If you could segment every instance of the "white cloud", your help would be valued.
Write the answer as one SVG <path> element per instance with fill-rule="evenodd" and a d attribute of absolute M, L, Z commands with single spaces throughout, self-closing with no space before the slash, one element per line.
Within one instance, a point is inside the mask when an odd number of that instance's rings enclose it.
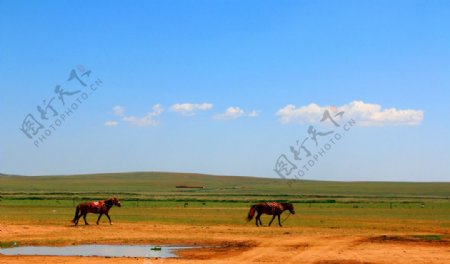
<path fill-rule="evenodd" d="M 336 107 L 339 111 L 343 111 L 345 112 L 344 116 L 355 120 L 358 124 L 363 126 L 402 125 L 419 125 L 423 120 L 424 113 L 420 110 L 390 108 L 386 109 L 382 109 L 382 106 L 377 104 L 364 103 L 363 101 L 352 101 L 351 103 Z M 325 110 L 329 110 L 333 108 L 332 106 L 320 106 L 313 103 L 306 106 L 298 107 L 298 108 L 293 105 L 288 105 L 278 110 L 276 114 L 282 124 L 295 123 L 312 123 L 319 122 L 321 119 Z"/>
<path fill-rule="evenodd" d="M 279 116 L 279 120 L 282 124 L 286 124 L 295 122 L 300 123 L 312 123 L 316 122 L 320 120 L 326 108 L 323 108 L 316 104 L 313 103 L 306 106 L 301 107 L 297 108 L 294 105 L 290 104 L 281 109 L 277 111 L 276 115 Z"/>
<path fill-rule="evenodd" d="M 251 111 L 248 115 L 248 117 L 258 117 L 261 111 L 259 110 L 255 110 Z"/>
<path fill-rule="evenodd" d="M 137 126 L 143 127 L 146 126 L 155 126 L 159 124 L 159 121 L 154 119 L 162 113 L 163 109 L 162 108 L 159 104 L 157 104 L 152 107 L 153 111 L 146 114 L 146 115 L 142 117 L 138 117 L 130 115 L 129 116 L 125 114 L 125 109 L 124 107 L 119 105 L 114 107 L 113 109 L 113 113 L 123 119 L 121 120 L 132 125 Z M 113 123 L 110 123 L 110 125 L 114 126 Z M 115 121 L 106 121 L 108 122 L 113 122 Z"/>
<path fill-rule="evenodd" d="M 108 121 L 104 122 L 104 125 L 109 127 L 113 127 L 118 125 L 118 122 L 116 121 Z"/>
<path fill-rule="evenodd" d="M 181 104 L 175 104 L 170 107 L 170 110 L 174 112 L 177 112 L 183 115 L 188 116 L 194 115 L 196 110 L 206 111 L 212 109 L 213 105 L 214 104 L 208 103 L 197 104 L 189 103 L 183 103 Z"/>
<path fill-rule="evenodd" d="M 118 105 L 114 107 L 113 110 L 114 115 L 119 116 L 123 116 L 125 111 L 124 107 L 119 105 Z"/>
<path fill-rule="evenodd" d="M 240 117 L 245 114 L 244 110 L 243 110 L 238 107 L 228 107 L 224 113 L 218 114 L 214 116 L 214 119 L 219 120 L 224 120 L 235 119 Z"/>

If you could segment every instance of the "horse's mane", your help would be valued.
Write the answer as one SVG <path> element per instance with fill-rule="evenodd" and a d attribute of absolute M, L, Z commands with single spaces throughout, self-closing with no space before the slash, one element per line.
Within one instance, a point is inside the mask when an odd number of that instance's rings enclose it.
<path fill-rule="evenodd" d="M 114 204 L 114 199 L 117 199 L 114 197 L 110 197 L 112 198 L 109 198 L 105 200 L 104 199 L 105 204 L 107 204 L 109 206 L 113 206 Z"/>

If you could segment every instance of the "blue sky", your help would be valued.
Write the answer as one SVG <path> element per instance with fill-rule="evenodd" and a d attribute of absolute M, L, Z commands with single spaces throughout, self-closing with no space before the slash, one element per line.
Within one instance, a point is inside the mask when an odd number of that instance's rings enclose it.
<path fill-rule="evenodd" d="M 450 65 L 450 3 L 446 1 L 121 1 L 0 1 L 0 108 L 3 125 L 0 135 L 0 172 L 31 175 L 137 171 L 172 171 L 271 177 L 278 177 L 274 169 L 277 160 L 283 153 L 300 171 L 302 164 L 313 157 L 304 157 L 302 161 L 294 160 L 290 147 L 308 137 L 307 129 L 312 125 L 320 131 L 336 131 L 337 127 L 319 121 L 324 111 L 332 109 L 345 112 L 342 121 L 354 118 L 358 123 L 304 174 L 305 179 L 334 180 L 450 181 L 449 109 Z M 80 74 L 90 69 L 91 74 L 85 81 L 102 80 L 102 84 L 38 147 L 20 129 L 26 116 L 32 114 L 40 121 L 37 106 L 55 96 L 55 85 L 61 85 L 66 92 L 88 89 L 67 80 L 73 68 Z M 59 116 L 64 108 L 56 98 L 54 104 Z M 325 136 L 320 138 L 320 147 L 325 145 Z M 80 94 L 65 97 L 69 102 Z"/>

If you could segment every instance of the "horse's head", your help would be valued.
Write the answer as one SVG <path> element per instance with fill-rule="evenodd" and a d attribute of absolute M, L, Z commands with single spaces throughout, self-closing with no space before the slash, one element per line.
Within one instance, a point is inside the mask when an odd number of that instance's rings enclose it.
<path fill-rule="evenodd" d="M 295 214 L 295 212 L 293 204 L 289 203 L 282 203 L 282 205 L 285 210 L 290 210 L 288 211 L 292 214 Z"/>
<path fill-rule="evenodd" d="M 113 205 L 120 207 L 121 207 L 121 204 L 119 200 L 115 197 L 111 198 L 105 201 L 105 203 L 111 206 L 115 206 Z"/>

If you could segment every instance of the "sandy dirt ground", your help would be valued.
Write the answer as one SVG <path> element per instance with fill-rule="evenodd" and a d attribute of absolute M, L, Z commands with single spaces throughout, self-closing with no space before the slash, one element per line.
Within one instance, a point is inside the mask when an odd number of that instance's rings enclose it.
<path fill-rule="evenodd" d="M 406 263 L 411 264 L 418 263 L 450 263 L 450 240 L 432 241 L 424 241 L 410 236 L 411 234 L 392 233 L 387 234 L 380 231 L 366 230 L 350 230 L 315 228 L 285 227 L 263 227 L 257 228 L 250 224 L 246 227 L 238 226 L 201 226 L 150 224 L 129 223 L 125 224 L 121 223 L 111 226 L 107 225 L 95 226 L 65 226 L 0 224 L 0 241 L 16 241 L 21 245 L 71 245 L 92 243 L 99 244 L 147 244 L 170 245 L 197 245 L 214 246 L 206 248 L 186 250 L 179 252 L 180 259 L 115 258 L 93 257 L 61 257 L 39 256 L 0 256 L 0 263 L 16 264 L 23 263 L 77 263 L 81 264 L 94 263 L 140 263 L 145 264 L 168 263 L 303 263 L 326 264 L 338 263 L 343 264 L 368 263 Z"/>

